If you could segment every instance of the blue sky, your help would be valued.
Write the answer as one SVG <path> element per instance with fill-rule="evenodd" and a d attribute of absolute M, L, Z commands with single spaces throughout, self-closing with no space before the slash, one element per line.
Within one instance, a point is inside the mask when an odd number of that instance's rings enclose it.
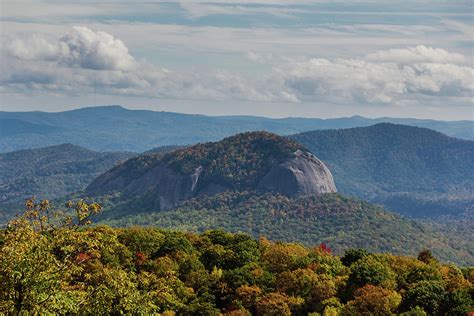
<path fill-rule="evenodd" d="M 213 115 L 238 114 L 272 116 L 336 117 L 354 115 L 432 118 L 449 120 L 473 118 L 474 71 L 473 66 L 473 2 L 451 1 L 375 1 L 367 2 L 252 0 L 238 2 L 222 0 L 214 2 L 188 1 L 160 2 L 24 1 L 1 1 L 1 44 L 0 105 L 2 110 L 13 111 L 41 110 L 58 111 L 97 104 L 120 104 L 126 107 Z"/>

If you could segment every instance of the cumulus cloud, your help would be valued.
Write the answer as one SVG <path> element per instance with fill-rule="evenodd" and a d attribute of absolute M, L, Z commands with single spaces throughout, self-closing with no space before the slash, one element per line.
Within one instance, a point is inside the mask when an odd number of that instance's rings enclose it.
<path fill-rule="evenodd" d="M 9 53 L 13 56 L 19 59 L 26 60 L 53 60 L 57 58 L 58 54 L 58 46 L 56 43 L 52 43 L 44 38 L 39 36 L 34 35 L 25 39 L 15 38 L 8 44 L 6 48 Z"/>
<path fill-rule="evenodd" d="M 443 49 L 429 47 L 422 45 L 417 45 L 419 46 L 400 49 L 392 49 L 375 52 L 367 55 L 366 59 L 379 62 L 390 62 L 403 64 L 422 63 L 440 63 L 461 64 L 465 63 L 466 59 L 463 55 L 455 53 L 451 53 Z"/>
<path fill-rule="evenodd" d="M 472 67 L 449 63 L 449 53 L 445 52 L 443 59 L 429 54 L 427 58 L 408 58 L 415 49 L 409 48 L 405 50 L 396 50 L 397 54 L 391 60 L 387 57 L 393 54 L 393 50 L 385 52 L 378 52 L 376 56 L 384 56 L 383 62 L 371 61 L 376 59 L 371 57 L 366 59 L 339 59 L 331 60 L 316 58 L 280 66 L 278 71 L 289 93 L 293 94 L 299 100 L 309 101 L 324 98 L 346 102 L 355 101 L 365 103 L 390 103 L 413 95 L 448 96 L 456 96 L 467 97 L 472 96 L 474 89 L 473 79 L 474 71 Z M 452 54 L 454 63 L 461 60 L 456 54 Z M 427 48 L 427 52 L 431 53 L 437 51 L 431 48 Z M 438 61 L 429 63 L 429 58 Z"/>
<path fill-rule="evenodd" d="M 52 60 L 67 66 L 99 70 L 128 70 L 133 69 L 136 65 L 136 61 L 129 53 L 128 49 L 122 41 L 105 32 L 97 32 L 85 27 L 76 26 L 71 33 L 64 35 L 55 42 L 49 41 L 37 35 L 24 39 L 14 39 L 7 47 L 7 51 L 13 56 L 19 59 L 32 60 Z"/>
<path fill-rule="evenodd" d="M 136 63 L 134 58 L 129 54 L 128 49 L 122 41 L 105 32 L 95 32 L 85 27 L 74 27 L 75 32 L 62 37 L 59 44 L 61 48 L 61 59 L 68 64 L 77 65 L 84 68 L 95 69 L 118 70 L 128 70 L 133 69 Z"/>
<path fill-rule="evenodd" d="M 419 46 L 378 51 L 358 58 L 300 58 L 296 60 L 251 52 L 246 55 L 247 60 L 267 64 L 259 76 L 249 73 L 215 69 L 201 69 L 167 70 L 145 61 L 136 61 L 124 43 L 110 34 L 81 27 L 75 27 L 72 32 L 53 40 L 37 36 L 12 40 L 6 46 L 10 57 L 1 59 L 0 87 L 2 92 L 35 91 L 50 91 L 54 93 L 71 94 L 89 93 L 96 90 L 102 94 L 114 94 L 179 99 L 210 100 L 237 100 L 267 102 L 327 102 L 345 104 L 408 104 L 408 100 L 432 98 L 471 98 L 474 90 L 474 69 L 463 55 L 427 46 Z"/>
<path fill-rule="evenodd" d="M 39 35 L 14 39 L 6 45 L 9 56 L 22 62 L 8 62 L 2 59 L 2 67 L 5 71 L 0 74 L 0 80 L 3 90 L 50 91 L 57 93 L 76 93 L 96 91 L 101 93 L 182 99 L 215 100 L 256 100 L 264 102 L 288 99 L 284 93 L 264 86 L 265 82 L 256 80 L 244 75 L 223 70 L 212 69 L 197 71 L 193 69 L 177 71 L 170 71 L 144 61 L 137 62 L 129 53 L 128 49 L 122 41 L 107 33 L 93 30 L 83 27 L 74 27 L 73 31 L 55 40 L 47 39 Z"/>

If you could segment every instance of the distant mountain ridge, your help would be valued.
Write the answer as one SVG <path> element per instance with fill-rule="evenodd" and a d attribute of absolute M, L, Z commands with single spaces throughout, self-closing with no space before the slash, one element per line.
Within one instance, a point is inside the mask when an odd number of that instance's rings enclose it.
<path fill-rule="evenodd" d="M 326 163 L 333 173 L 336 184 L 341 192 L 384 205 L 390 209 L 411 216 L 431 216 L 462 213 L 466 211 L 473 211 L 474 197 L 474 141 L 456 139 L 428 129 L 387 123 L 380 123 L 373 126 L 338 130 L 326 130 L 307 132 L 290 136 L 290 138 L 302 144 Z"/>
<path fill-rule="evenodd" d="M 433 129 L 458 138 L 474 139 L 474 121 L 443 121 L 388 118 L 369 119 L 359 116 L 331 119 L 303 118 L 294 118 L 274 119 L 251 116 L 211 116 L 149 111 L 150 110 L 129 110 L 120 106 L 100 106 L 53 113 L 41 112 L 0 112 L 0 152 L 4 152 L 55 145 L 67 142 L 100 151 L 127 151 L 142 152 L 162 145 L 191 145 L 199 142 L 214 141 L 242 132 L 264 130 L 282 135 L 287 135 L 319 129 L 334 129 L 367 126 L 382 122 L 388 122 L 419 126 Z"/>

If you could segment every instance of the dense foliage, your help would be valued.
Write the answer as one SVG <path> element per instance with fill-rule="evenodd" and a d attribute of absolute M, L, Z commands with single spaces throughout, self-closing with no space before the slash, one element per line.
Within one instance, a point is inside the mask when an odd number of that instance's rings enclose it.
<path fill-rule="evenodd" d="M 84 189 L 94 177 L 114 166 L 117 162 L 131 157 L 133 153 L 119 152 L 97 152 L 69 144 L 54 146 L 37 149 L 23 150 L 8 153 L 0 154 L 0 209 L 6 209 L 13 204 L 16 210 L 25 199 L 35 195 L 39 198 L 49 197 L 54 198 Z"/>
<path fill-rule="evenodd" d="M 146 151 L 142 154 L 163 154 L 163 155 L 167 153 L 172 152 L 176 150 L 184 148 L 188 146 L 181 145 L 183 146 L 173 145 L 167 145 L 163 146 L 159 146 Z"/>
<path fill-rule="evenodd" d="M 379 124 L 369 127 L 338 130 L 315 131 L 290 136 L 310 150 L 327 164 L 333 175 L 339 191 L 382 204 L 392 210 L 413 216 L 431 216 L 461 213 L 473 211 L 474 171 L 474 142 L 452 138 L 431 130 L 414 127 L 390 124 Z"/>
<path fill-rule="evenodd" d="M 320 129 L 339 128 L 346 128 L 371 125 L 380 122 L 393 122 L 430 128 L 455 137 L 474 139 L 473 121 L 462 121 L 454 122 L 410 119 L 393 119 L 389 118 L 371 119 L 360 117 L 330 119 L 304 118 L 269 119 L 269 118 L 245 116 L 228 116 L 222 117 L 136 110 L 129 110 L 119 106 L 106 106 L 104 107 L 91 107 L 70 111 L 53 113 L 39 112 L 0 112 L 0 152 L 3 152 L 61 144 L 66 142 L 100 151 L 111 150 L 142 152 L 157 146 L 168 145 L 185 145 L 218 140 L 241 132 L 263 130 L 285 135 Z"/>
<path fill-rule="evenodd" d="M 332 254 L 330 246 L 323 243 L 311 248 L 299 244 L 272 242 L 264 238 L 257 241 L 245 234 L 233 234 L 222 231 L 208 231 L 201 234 L 185 233 L 140 227 L 115 229 L 105 226 L 87 227 L 90 218 L 100 211 L 100 205 L 81 202 L 67 204 L 76 216 L 62 218 L 53 214 L 47 201 L 36 204 L 28 200 L 26 215 L 11 222 L 0 234 L 0 314 L 50 314 L 89 314 L 98 315 L 115 314 L 208 315 L 366 315 L 465 315 L 473 309 L 474 270 L 440 263 L 427 251 L 423 251 L 418 258 L 371 253 L 358 249 L 350 250 L 341 258 Z"/>
<path fill-rule="evenodd" d="M 198 197 L 185 202 L 175 209 L 157 212 L 143 211 L 148 205 L 141 209 L 140 201 L 113 206 L 113 200 L 103 200 L 104 206 L 109 210 L 103 213 L 103 222 L 113 226 L 153 225 L 158 227 L 188 231 L 203 232 L 210 229 L 223 229 L 233 232 L 245 232 L 257 238 L 262 235 L 274 240 L 303 243 L 307 245 L 323 242 L 330 244 L 337 254 L 351 247 L 360 247 L 379 252 L 386 251 L 399 254 L 416 254 L 421 248 L 431 248 L 436 255 L 444 260 L 470 265 L 474 264 L 474 255 L 468 235 L 464 235 L 464 242 L 460 243 L 458 238 L 452 240 L 446 235 L 438 233 L 427 224 L 423 224 L 386 211 L 382 208 L 366 202 L 336 194 L 329 194 L 293 199 L 279 194 L 246 192 L 226 192 L 210 197 Z"/>
<path fill-rule="evenodd" d="M 217 142 L 200 144 L 171 153 L 164 156 L 163 161 L 169 164 L 175 169 L 185 174 L 192 174 L 200 165 L 203 171 L 199 180 L 199 185 L 204 186 L 210 182 L 241 190 L 255 188 L 261 178 L 268 173 L 271 167 L 275 165 L 275 162 L 281 161 L 288 157 L 298 149 L 303 149 L 303 147 L 297 143 L 272 133 L 264 132 L 248 132 L 229 137 Z"/>

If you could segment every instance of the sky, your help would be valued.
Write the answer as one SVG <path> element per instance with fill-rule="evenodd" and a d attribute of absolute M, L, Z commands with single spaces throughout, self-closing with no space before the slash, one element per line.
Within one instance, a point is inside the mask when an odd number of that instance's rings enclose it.
<path fill-rule="evenodd" d="M 319 117 L 324 118 L 356 115 L 427 118 L 445 120 L 474 120 L 474 62 L 473 58 L 474 10 L 472 1 L 334 1 L 301 0 L 181 1 L 116 2 L 112 1 L 2 1 L 0 7 L 0 111 L 62 111 L 87 106 L 117 104 L 130 108 L 214 115 L 255 115 L 271 117 Z"/>

